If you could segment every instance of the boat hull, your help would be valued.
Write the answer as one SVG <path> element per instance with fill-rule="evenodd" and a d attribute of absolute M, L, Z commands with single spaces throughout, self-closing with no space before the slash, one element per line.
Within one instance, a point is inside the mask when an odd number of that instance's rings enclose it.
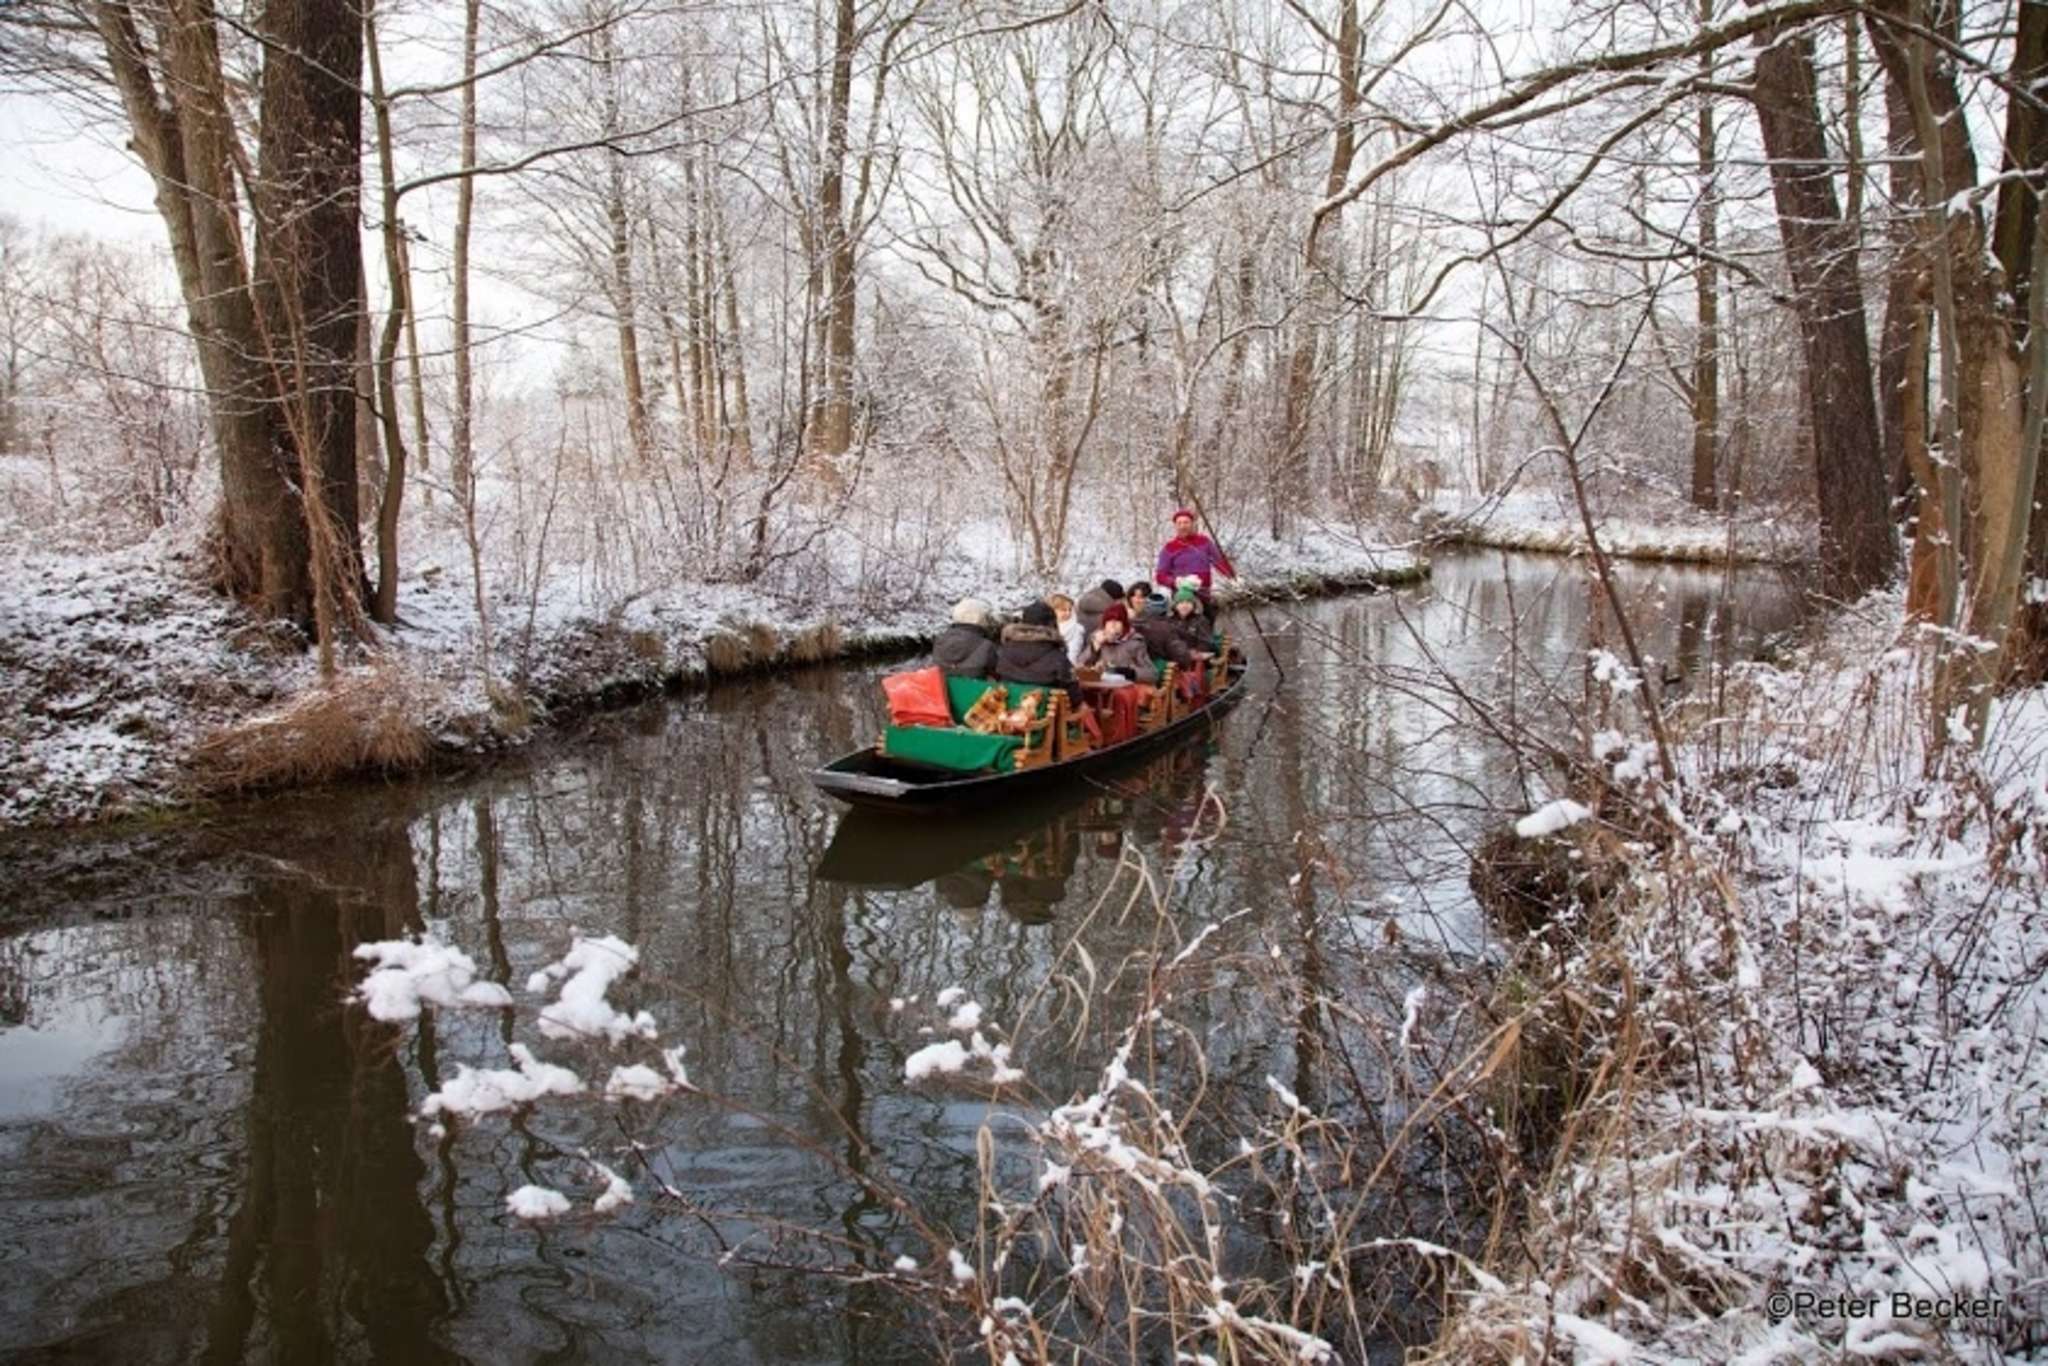
<path fill-rule="evenodd" d="M 1241 666 L 1233 670 L 1229 685 L 1200 709 L 1163 728 L 1068 761 L 1005 773 L 949 774 L 895 761 L 868 749 L 853 751 L 812 772 L 811 779 L 822 792 L 853 806 L 875 810 L 930 814 L 975 810 L 991 804 L 1051 792 L 1086 776 L 1103 773 L 1195 738 L 1207 736 L 1245 694 L 1245 669 Z"/>

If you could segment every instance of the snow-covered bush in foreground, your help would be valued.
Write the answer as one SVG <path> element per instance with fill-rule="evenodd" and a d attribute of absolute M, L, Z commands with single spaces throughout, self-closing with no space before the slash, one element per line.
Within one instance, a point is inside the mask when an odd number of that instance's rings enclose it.
<path fill-rule="evenodd" d="M 1946 756 L 1939 779 L 1924 776 L 1925 656 L 1898 630 L 1897 600 L 1875 599 L 1838 626 L 1825 651 L 1786 669 L 1737 665 L 1714 700 L 1683 712 L 1679 791 L 1650 791 L 1627 746 L 1601 736 L 1591 748 L 1600 815 L 1635 838 L 1622 849 L 1634 875 L 1582 939 L 1560 934 L 1550 946 L 1557 997 L 1575 1000 L 1588 1099 L 1570 1116 L 1556 1167 L 1531 1200 L 1528 1258 L 1495 1259 L 1437 1352 L 1440 1359 L 1624 1361 L 2019 1360 L 2048 1347 L 2048 922 L 2048 692 L 2007 698 L 1980 750 Z"/>

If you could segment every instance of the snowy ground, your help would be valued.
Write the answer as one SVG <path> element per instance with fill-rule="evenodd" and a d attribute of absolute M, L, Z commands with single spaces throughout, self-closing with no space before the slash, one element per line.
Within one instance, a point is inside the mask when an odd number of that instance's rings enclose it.
<path fill-rule="evenodd" d="M 1524 1354 L 1582 1361 L 1791 1363 L 1824 1360 L 2038 1361 L 2048 1350 L 2048 914 L 2048 692 L 2036 689 L 2000 706 L 1978 758 L 1938 782 L 1921 773 L 1925 653 L 1908 646 L 1898 599 L 1878 597 L 1847 616 L 1809 658 L 1785 669 L 1743 665 L 1719 708 L 1699 712 L 1682 751 L 1681 839 L 1669 855 L 1641 859 L 1637 900 L 1612 941 L 1621 962 L 1600 953 L 1566 967 L 1576 991 L 1631 1019 L 1646 1065 L 1571 1123 L 1580 1130 L 1575 1155 L 1535 1197 L 1524 1264 L 1475 1273 L 1446 1360 Z M 1619 782 L 1648 771 L 1637 746 Z"/>
<path fill-rule="evenodd" d="M 1052 586 L 1076 594 L 1105 573 L 1135 578 L 1139 565 L 1111 564 L 1062 586 L 1017 573 L 1015 550 L 996 527 L 967 525 L 932 574 L 894 574 L 868 563 L 854 539 L 821 542 L 812 572 L 767 586 L 678 581 L 648 574 L 639 588 L 620 592 L 595 587 L 571 565 L 550 565 L 538 591 L 490 593 L 492 689 L 484 683 L 474 594 L 465 558 L 452 545 L 424 546 L 400 587 L 400 626 L 381 647 L 440 752 L 486 752 L 525 742 L 548 718 L 736 667 L 770 667 L 845 651 L 915 648 L 943 626 L 950 603 L 973 593 L 1010 609 Z M 81 822 L 160 808 L 197 795 L 188 763 L 193 745 L 206 734 L 285 705 L 315 685 L 313 662 L 290 629 L 263 625 L 204 588 L 198 549 L 168 536 L 109 554 L 24 554 L 0 572 L 0 685 L 11 702 L 0 722 L 0 826 Z M 1230 546 L 1245 574 L 1239 590 L 1265 594 L 1308 592 L 1418 572 L 1416 557 L 1335 530 L 1311 530 L 1291 544 L 1242 537 Z"/>
<path fill-rule="evenodd" d="M 1602 547 L 1610 554 L 1622 557 L 1707 563 L 1737 562 L 1782 563 L 1811 556 L 1811 527 L 1768 516 L 1744 514 L 1733 519 L 1706 515 L 1673 498 L 1645 496 L 1639 491 L 1593 495 Z M 1578 510 L 1566 494 L 1517 491 L 1485 498 L 1463 493 L 1445 493 L 1419 510 L 1416 522 L 1434 539 L 1526 551 L 1575 554 L 1587 549 Z"/>

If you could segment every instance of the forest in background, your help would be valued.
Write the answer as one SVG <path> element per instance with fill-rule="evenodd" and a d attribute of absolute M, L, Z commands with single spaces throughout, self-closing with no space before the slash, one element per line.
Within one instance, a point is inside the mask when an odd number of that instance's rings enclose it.
<path fill-rule="evenodd" d="M 826 562 L 886 576 L 998 541 L 1021 575 L 1086 577 L 1154 536 L 1164 508 L 1194 500 L 1220 532 L 1286 539 L 1310 525 L 1370 526 L 1445 491 L 1610 487 L 1631 505 L 1812 518 L 1822 590 L 1846 599 L 1891 577 L 1907 530 L 1917 617 L 2029 653 L 2028 599 L 2048 544 L 2030 509 L 2042 424 L 2031 332 L 2040 7 L 1885 3 L 1569 4 L 1530 13 L 1449 3 L 945 5 L 918 0 L 732 6 L 637 3 L 360 7 L 342 0 L 218 6 L 207 0 L 29 0 L 0 17 L 3 78 L 126 146 L 153 180 L 168 261 L 7 224 L 0 284 L 9 525 L 28 544 L 116 545 L 176 524 L 203 535 L 218 584 L 262 613 L 302 621 L 328 666 L 336 639 L 375 640 L 415 559 L 461 563 L 484 617 L 487 579 L 566 577 L 613 603 L 675 581 L 761 583 L 797 595 Z M 1962 650 L 1948 672 L 1980 693 L 2010 662 Z"/>

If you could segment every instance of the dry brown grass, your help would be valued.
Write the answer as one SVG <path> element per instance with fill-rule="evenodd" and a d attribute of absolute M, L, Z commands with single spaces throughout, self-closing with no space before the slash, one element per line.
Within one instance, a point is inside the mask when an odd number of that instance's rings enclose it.
<path fill-rule="evenodd" d="M 280 706 L 202 735 L 189 755 L 189 768 L 200 791 L 213 794 L 319 782 L 364 772 L 395 773 L 420 767 L 430 754 L 431 742 L 418 718 L 428 710 L 419 680 L 394 665 L 380 665 L 339 675 L 331 684 L 312 686 Z"/>
<path fill-rule="evenodd" d="M 836 623 L 826 622 L 797 633 L 788 643 L 787 657 L 796 663 L 813 664 L 837 658 L 844 645 L 843 635 Z"/>
<path fill-rule="evenodd" d="M 745 637 L 731 632 L 720 632 L 708 638 L 704 646 L 707 673 L 712 676 L 737 674 L 746 671 L 752 663 L 751 652 Z"/>
<path fill-rule="evenodd" d="M 742 674 L 771 665 L 785 655 L 783 641 L 774 627 L 762 622 L 753 622 L 736 628 L 721 630 L 704 642 L 706 673 L 714 677 Z M 836 651 L 839 641 L 836 627 L 826 626 L 802 633 L 790 642 L 786 657 L 799 662 L 810 662 Z M 814 657 L 805 651 L 822 651 Z"/>

